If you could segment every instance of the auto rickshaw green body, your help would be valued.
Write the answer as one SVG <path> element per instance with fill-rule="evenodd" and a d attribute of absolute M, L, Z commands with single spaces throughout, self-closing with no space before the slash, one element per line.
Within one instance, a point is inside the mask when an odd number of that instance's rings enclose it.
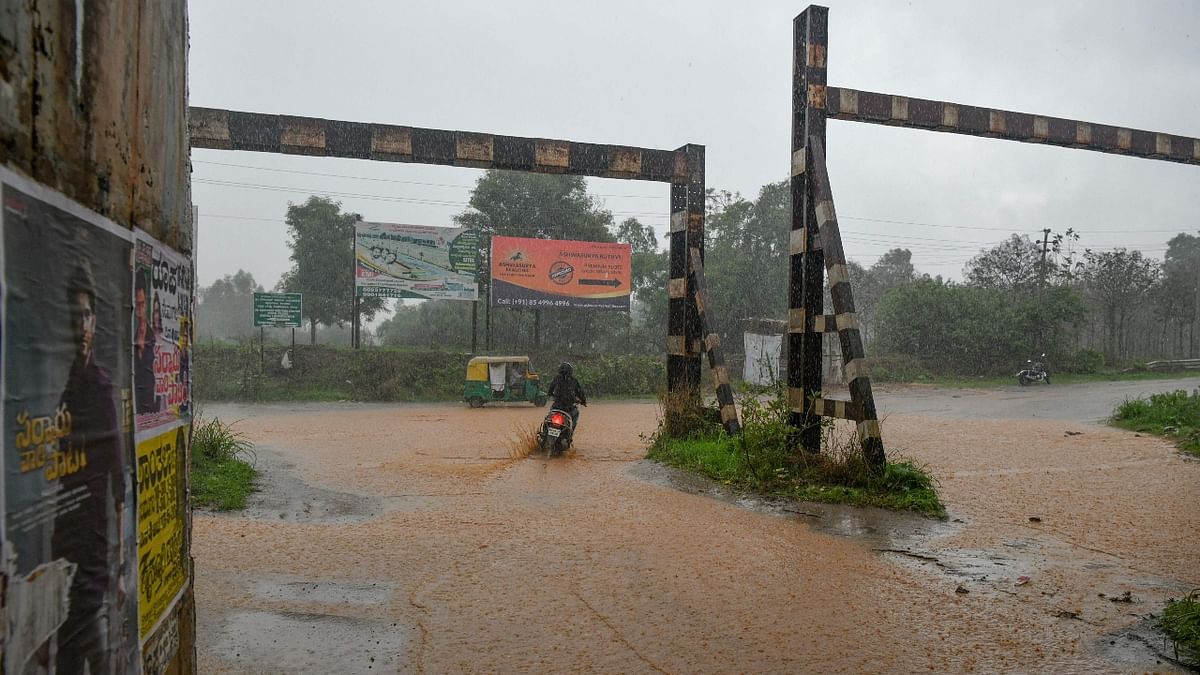
<path fill-rule="evenodd" d="M 470 359 L 467 366 L 463 398 L 473 407 L 480 407 L 489 402 L 515 402 L 526 401 L 538 406 L 545 406 L 548 396 L 541 390 L 539 377 L 529 365 L 529 358 L 525 356 L 481 356 Z"/>

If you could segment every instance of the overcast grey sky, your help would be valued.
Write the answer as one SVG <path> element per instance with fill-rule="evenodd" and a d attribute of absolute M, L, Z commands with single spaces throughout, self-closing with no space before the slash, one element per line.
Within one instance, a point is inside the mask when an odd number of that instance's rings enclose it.
<path fill-rule="evenodd" d="M 707 146 L 707 186 L 754 196 L 762 185 L 787 176 L 790 151 L 791 25 L 804 3 L 664 1 L 357 2 L 190 0 L 190 103 L 197 106 L 673 149 L 690 141 Z M 1193 0 L 974 3 L 957 1 L 888 2 L 847 0 L 830 5 L 829 84 L 1200 137 L 1200 3 Z M 869 264 L 890 247 L 910 248 L 918 270 L 960 279 L 965 260 L 1014 231 L 1038 237 L 1043 227 L 1081 232 L 1081 248 L 1133 247 L 1159 259 L 1173 233 L 1200 230 L 1200 166 L 831 120 L 827 139 L 831 180 L 849 258 Z M 200 209 L 198 282 L 205 285 L 242 267 L 269 289 L 289 266 L 283 217 L 289 201 L 301 202 L 310 194 L 329 194 L 370 221 L 447 225 L 464 207 L 479 170 L 395 163 L 196 150 L 194 160 L 194 200 Z M 620 220 L 631 215 L 665 230 L 669 190 L 664 184 L 590 179 L 590 188 Z"/>

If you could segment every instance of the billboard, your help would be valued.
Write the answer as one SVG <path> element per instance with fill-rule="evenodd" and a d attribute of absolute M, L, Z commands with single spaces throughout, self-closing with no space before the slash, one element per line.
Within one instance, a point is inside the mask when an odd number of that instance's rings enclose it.
<path fill-rule="evenodd" d="M 498 307 L 557 308 L 629 311 L 631 286 L 631 246 L 627 244 L 564 240 L 552 240 L 496 236 L 492 238 L 491 257 L 492 303 Z"/>
<path fill-rule="evenodd" d="M 355 225 L 356 294 L 367 297 L 469 300 L 478 300 L 477 270 L 479 237 L 475 229 L 362 222 Z"/>

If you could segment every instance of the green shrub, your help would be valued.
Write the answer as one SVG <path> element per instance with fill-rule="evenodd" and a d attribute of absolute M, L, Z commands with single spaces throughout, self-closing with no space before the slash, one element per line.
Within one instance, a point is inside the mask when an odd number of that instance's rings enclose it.
<path fill-rule="evenodd" d="M 206 419 L 198 415 L 193 427 L 191 462 L 191 487 L 193 506 L 214 508 L 223 511 L 244 509 L 247 497 L 254 491 L 254 482 L 257 472 L 251 463 L 255 459 L 250 441 L 233 429 L 232 424 L 227 424 L 216 418 Z"/>
<path fill-rule="evenodd" d="M 1200 666 L 1200 589 L 1197 589 L 1181 600 L 1170 600 L 1159 622 L 1160 626 L 1172 641 L 1177 658 L 1186 659 Z"/>
<path fill-rule="evenodd" d="M 1100 371 L 1105 365 L 1105 360 L 1102 352 L 1092 349 L 1080 349 L 1062 362 L 1057 369 L 1065 373 L 1086 374 L 1094 374 Z"/>
<path fill-rule="evenodd" d="M 1184 450 L 1200 455 L 1200 388 L 1190 393 L 1184 390 L 1154 394 L 1148 397 L 1127 400 L 1118 406 L 1110 420 L 1114 425 L 1131 430 L 1156 434 L 1174 438 Z"/>
<path fill-rule="evenodd" d="M 789 423 L 790 411 L 783 388 L 777 386 L 758 393 L 752 392 L 741 398 L 742 434 L 736 437 L 727 436 L 718 422 L 702 412 L 694 413 L 700 417 L 687 418 L 688 409 L 676 394 L 663 397 L 663 417 L 647 453 L 651 459 L 696 472 L 735 487 L 763 494 L 811 501 L 838 502 L 917 511 L 929 515 L 944 516 L 944 508 L 937 495 L 932 477 L 927 470 L 908 461 L 889 462 L 880 470 L 872 467 L 865 461 L 857 435 L 838 437 L 829 421 L 823 425 L 824 449 L 821 453 L 804 452 L 796 446 L 797 432 Z M 682 422 L 690 422 L 695 425 L 688 429 Z M 702 410 L 693 403 L 690 410 Z"/>
<path fill-rule="evenodd" d="M 332 400 L 347 399 L 370 401 L 459 400 L 462 394 L 466 366 L 471 354 L 453 351 L 376 348 L 355 350 L 320 346 L 297 345 L 290 370 L 279 365 L 286 346 L 269 343 L 262 354 L 258 345 L 199 344 L 194 348 L 193 393 L 198 400 Z M 543 389 L 548 387 L 561 361 L 574 363 L 577 375 L 590 397 L 654 395 L 665 387 L 665 361 L 660 357 L 598 354 L 577 355 L 549 352 L 531 355 L 531 365 L 541 376 Z"/>

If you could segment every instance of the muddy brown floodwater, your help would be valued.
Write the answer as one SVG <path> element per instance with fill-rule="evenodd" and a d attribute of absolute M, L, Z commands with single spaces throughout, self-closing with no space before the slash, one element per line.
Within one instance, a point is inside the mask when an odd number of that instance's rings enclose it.
<path fill-rule="evenodd" d="M 1056 398 L 1095 399 L 1099 410 L 1121 390 L 1093 385 L 995 392 L 896 390 L 880 394 L 889 449 L 928 464 L 939 478 L 951 518 L 944 522 L 871 510 L 760 502 L 646 462 L 642 436 L 654 429 L 658 406 L 649 402 L 599 402 L 585 409 L 575 449 L 565 458 L 510 457 L 515 431 L 539 423 L 543 410 L 526 407 L 470 409 L 462 405 L 210 405 L 205 412 L 237 424 L 256 444 L 264 488 L 241 515 L 195 513 L 194 543 L 200 672 L 426 673 L 523 672 L 1111 672 L 1179 670 L 1149 626 L 1165 600 L 1200 585 L 1196 518 L 1200 495 L 1200 463 L 1183 457 L 1164 441 L 1100 426 L 1087 412 L 1078 420 L 1025 416 L 1004 420 L 1006 412 L 1053 407 Z"/>

